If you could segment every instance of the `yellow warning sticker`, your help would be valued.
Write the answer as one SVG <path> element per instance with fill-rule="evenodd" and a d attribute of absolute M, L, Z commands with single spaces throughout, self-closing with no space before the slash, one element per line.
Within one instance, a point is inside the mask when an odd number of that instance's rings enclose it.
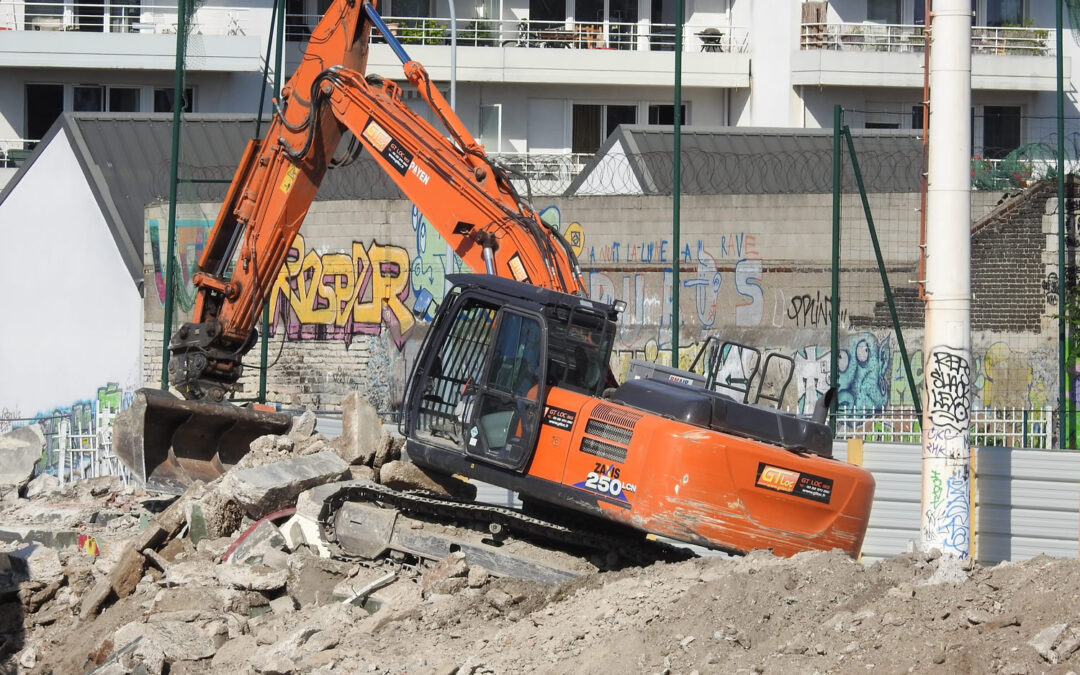
<path fill-rule="evenodd" d="M 288 194 L 290 191 L 294 183 L 299 171 L 295 165 L 290 165 L 281 184 L 280 188 L 283 193 Z"/>

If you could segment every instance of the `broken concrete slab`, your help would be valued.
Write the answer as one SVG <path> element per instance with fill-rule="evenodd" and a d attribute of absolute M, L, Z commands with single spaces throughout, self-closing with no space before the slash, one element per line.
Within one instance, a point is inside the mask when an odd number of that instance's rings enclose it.
<path fill-rule="evenodd" d="M 323 541 L 320 529 L 316 519 L 304 514 L 296 513 L 287 520 L 279 529 L 285 539 L 287 548 L 291 551 L 295 551 L 301 546 L 306 545 L 315 550 L 320 557 L 329 558 L 331 554 L 330 550 Z"/>
<path fill-rule="evenodd" d="M 45 583 L 61 579 L 64 575 L 64 570 L 57 551 L 50 548 L 38 545 L 32 545 L 8 554 L 12 568 L 16 575 L 24 580 L 40 581 Z"/>
<path fill-rule="evenodd" d="M 424 490 L 438 494 L 466 500 L 474 500 L 476 496 L 476 486 L 456 478 L 428 471 L 411 462 L 396 460 L 383 465 L 379 472 L 379 482 L 386 486 L 399 491 L 412 490 Z"/>
<path fill-rule="evenodd" d="M 288 594 L 301 605 L 318 604 L 328 604 L 334 602 L 334 588 L 356 570 L 353 563 L 319 557 L 299 551 L 290 558 L 289 565 Z"/>
<path fill-rule="evenodd" d="M 226 562 L 247 564 L 254 563 L 262 563 L 264 557 L 268 551 L 280 551 L 287 547 L 286 540 L 279 529 L 270 520 L 263 520 L 258 523 L 235 547 Z"/>
<path fill-rule="evenodd" d="M 25 486 L 32 477 L 36 464 L 43 454 L 46 446 L 44 433 L 39 425 L 34 424 L 14 429 L 0 436 L 0 489 Z"/>
<path fill-rule="evenodd" d="M 285 587 L 289 574 L 287 570 L 275 570 L 262 565 L 220 565 L 215 568 L 215 574 L 219 582 L 224 585 L 235 589 L 267 592 L 276 591 Z"/>
<path fill-rule="evenodd" d="M 446 594 L 455 592 L 466 587 L 470 567 L 466 561 L 466 554 L 457 550 L 438 562 L 425 572 L 421 580 L 421 590 L 425 597 L 431 594 Z"/>
<path fill-rule="evenodd" d="M 26 485 L 24 497 L 31 499 L 43 494 L 58 492 L 62 489 L 62 485 L 58 477 L 46 474 L 41 474 L 30 480 Z"/>
<path fill-rule="evenodd" d="M 348 465 L 336 454 L 326 451 L 306 456 L 247 469 L 230 471 L 222 480 L 218 491 L 240 505 L 251 518 L 257 519 L 284 508 L 294 506 L 298 494 L 317 485 L 336 481 L 348 473 Z"/>
<path fill-rule="evenodd" d="M 292 421 L 292 425 L 287 435 L 295 442 L 299 442 L 304 440 L 313 435 L 317 422 L 316 414 L 311 410 L 307 409 L 299 416 L 293 417 Z"/>
<path fill-rule="evenodd" d="M 359 392 L 351 392 L 344 400 L 342 406 L 342 434 L 332 441 L 332 446 L 339 456 L 349 464 L 360 465 L 371 465 L 376 454 L 384 442 L 384 431 L 376 410 Z"/>
<path fill-rule="evenodd" d="M 162 621 L 152 622 L 134 621 L 119 628 L 114 635 L 114 644 L 126 645 L 136 640 L 140 640 L 137 651 L 150 647 L 155 647 L 163 653 L 167 662 L 186 661 L 196 661 L 213 657 L 217 649 L 214 639 L 203 631 L 198 624 L 179 621 Z"/>

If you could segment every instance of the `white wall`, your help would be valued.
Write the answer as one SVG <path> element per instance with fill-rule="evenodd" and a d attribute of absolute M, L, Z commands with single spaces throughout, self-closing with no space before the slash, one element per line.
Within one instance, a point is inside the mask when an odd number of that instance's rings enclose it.
<path fill-rule="evenodd" d="M 0 296 L 0 316 L 5 317 L 4 330 L 0 330 L 0 409 L 28 416 L 96 397 L 97 389 L 113 381 L 126 388 L 139 383 L 142 321 L 142 301 L 64 134 L 60 134 L 49 144 L 0 207 L 0 286 L 6 289 Z"/>

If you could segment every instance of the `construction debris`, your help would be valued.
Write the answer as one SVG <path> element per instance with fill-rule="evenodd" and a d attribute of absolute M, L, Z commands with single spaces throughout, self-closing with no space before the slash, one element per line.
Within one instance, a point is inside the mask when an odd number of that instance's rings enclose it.
<path fill-rule="evenodd" d="M 417 672 L 499 673 L 627 670 L 631 672 L 919 672 L 937 669 L 1002 673 L 1080 671 L 1080 632 L 1075 613 L 1080 561 L 1043 558 L 984 569 L 934 555 L 910 554 L 865 567 L 839 552 L 812 552 L 781 560 L 759 551 L 741 559 L 707 558 L 599 574 L 587 560 L 518 540 L 434 522 L 368 503 L 345 501 L 336 512 L 326 506 L 379 478 L 407 490 L 436 490 L 462 497 L 457 479 L 450 488 L 394 456 L 393 432 L 362 411 L 352 433 L 383 449 L 356 454 L 366 463 L 348 465 L 303 415 L 288 434 L 257 439 L 263 457 L 208 484 L 192 484 L 180 498 L 163 499 L 109 479 L 33 491 L 33 498 L 0 503 L 0 672 L 59 673 L 236 673 Z M 356 553 L 366 547 L 380 552 L 374 561 Z M 367 480 L 335 482 L 357 472 Z"/>
<path fill-rule="evenodd" d="M 19 491 L 24 489 L 33 475 L 35 466 L 42 457 L 45 449 L 45 437 L 39 425 L 35 424 L 18 428 L 0 435 L 0 498 L 8 498 L 18 495 Z"/>

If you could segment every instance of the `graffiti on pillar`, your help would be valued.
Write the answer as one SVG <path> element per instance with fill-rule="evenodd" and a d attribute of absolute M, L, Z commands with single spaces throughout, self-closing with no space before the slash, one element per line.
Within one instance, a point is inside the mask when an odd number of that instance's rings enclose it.
<path fill-rule="evenodd" d="M 185 312 L 189 312 L 193 309 L 195 296 L 192 280 L 205 244 L 207 233 L 213 222 L 205 219 L 177 219 L 175 226 L 175 251 L 176 271 L 181 281 L 173 286 L 177 305 Z M 157 218 L 149 218 L 148 223 L 148 232 L 151 249 L 151 255 L 159 301 L 163 306 L 166 298 L 165 274 L 167 250 L 167 240 L 161 231 L 161 225 Z"/>
<path fill-rule="evenodd" d="M 411 222 L 415 237 L 416 254 L 412 260 L 410 276 L 414 298 L 413 308 L 416 314 L 428 321 L 434 319 L 435 311 L 450 289 L 450 285 L 446 278 L 450 274 L 463 273 L 467 271 L 462 261 L 455 253 L 453 249 L 414 204 L 411 210 Z"/>
<path fill-rule="evenodd" d="M 807 346 L 796 351 L 794 357 L 794 371 L 793 378 L 796 384 L 797 394 L 797 409 L 800 414 L 809 415 L 813 413 L 818 400 L 822 396 L 828 391 L 830 384 L 831 356 L 828 350 L 814 346 Z"/>
<path fill-rule="evenodd" d="M 931 498 L 924 515 L 921 537 L 924 549 L 936 548 L 960 558 L 968 558 L 971 537 L 970 498 L 970 477 L 967 462 L 950 465 L 947 476 L 942 480 L 941 474 L 936 470 L 932 471 L 932 485 Z"/>
<path fill-rule="evenodd" d="M 367 246 L 354 240 L 350 253 L 322 253 L 306 249 L 303 235 L 297 234 L 272 289 L 270 299 L 271 335 L 281 326 L 291 340 L 344 340 L 348 346 L 356 335 L 379 335 L 385 325 L 397 347 L 402 348 L 415 322 L 412 312 L 404 304 L 410 293 L 410 259 L 405 249 L 395 246 L 386 246 L 373 242 Z"/>
<path fill-rule="evenodd" d="M 891 335 L 881 339 L 871 333 L 865 333 L 851 337 L 850 347 L 846 352 L 842 351 L 838 361 L 838 409 L 883 410 L 888 404 L 892 370 L 892 342 Z"/>
<path fill-rule="evenodd" d="M 970 361 L 965 350 L 942 346 L 933 349 L 926 365 L 926 384 L 927 392 L 926 403 L 931 424 L 937 427 L 946 427 L 962 432 L 967 429 L 970 419 L 972 378 Z"/>

